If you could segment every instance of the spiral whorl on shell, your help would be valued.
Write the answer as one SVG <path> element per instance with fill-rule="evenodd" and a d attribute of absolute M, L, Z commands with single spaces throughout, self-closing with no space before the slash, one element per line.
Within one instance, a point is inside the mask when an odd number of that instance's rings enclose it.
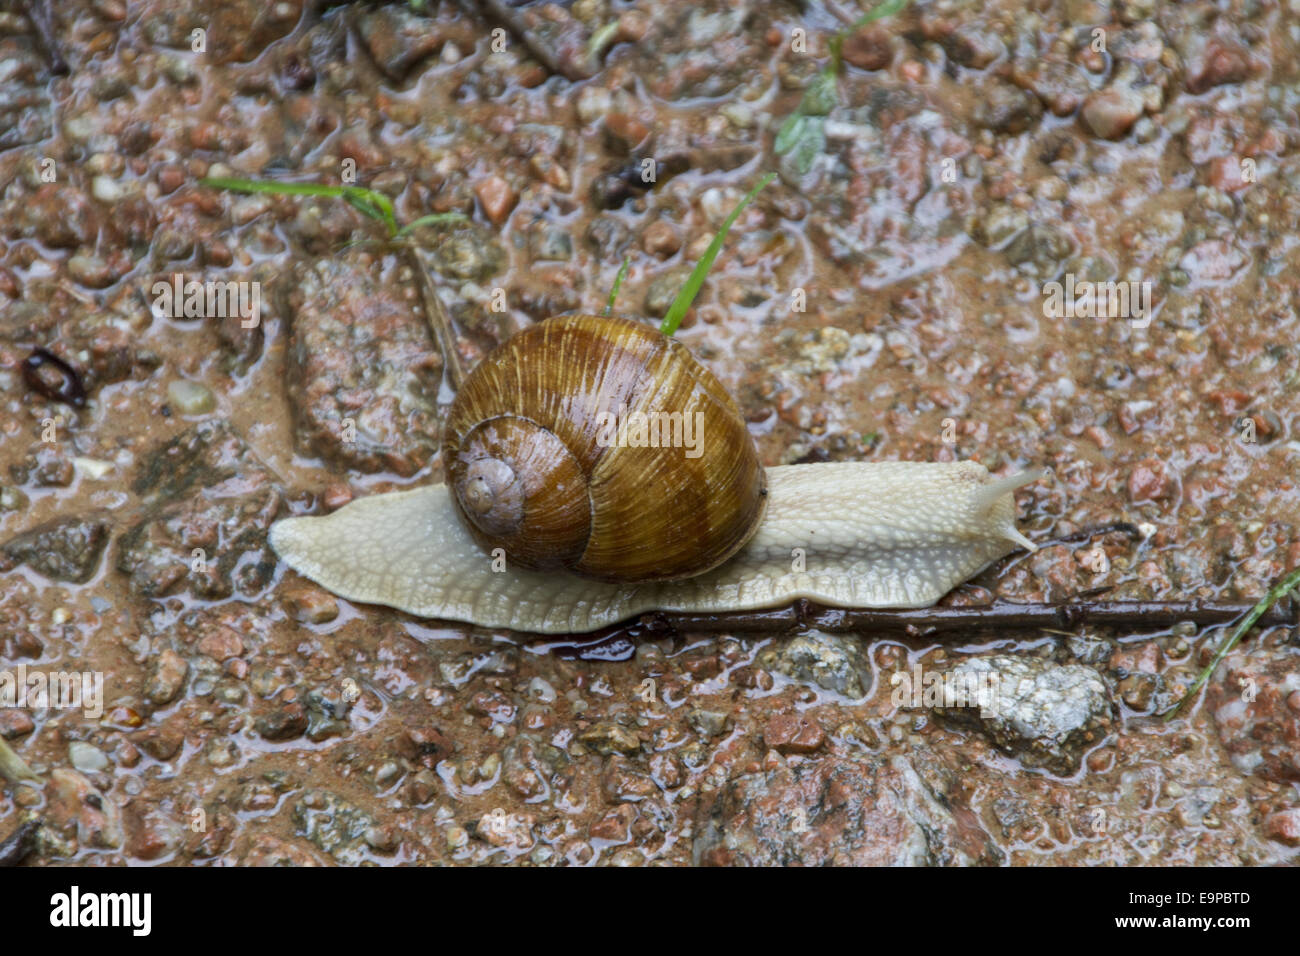
<path fill-rule="evenodd" d="M 468 530 L 486 551 L 503 548 L 507 561 L 535 570 L 566 568 L 584 576 L 611 581 L 670 580 L 698 575 L 726 561 L 749 539 L 763 516 L 766 478 L 742 415 L 720 382 L 679 343 L 642 324 L 628 319 L 580 315 L 550 318 L 515 335 L 483 360 L 466 380 L 449 412 L 442 446 L 447 480 Z M 654 423 L 649 442 L 628 423 Z"/>

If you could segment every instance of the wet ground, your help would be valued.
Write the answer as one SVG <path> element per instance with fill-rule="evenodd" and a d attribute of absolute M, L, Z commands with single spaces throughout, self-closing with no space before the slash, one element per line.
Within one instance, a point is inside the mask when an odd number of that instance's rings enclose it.
<path fill-rule="evenodd" d="M 734 203 L 770 168 L 782 174 L 741 217 L 680 336 L 736 395 L 764 461 L 976 459 L 999 473 L 1048 464 L 1055 476 L 1018 494 L 1023 529 L 1044 547 L 985 572 L 947 600 L 1063 600 L 1104 587 L 1108 598 L 1254 600 L 1300 560 L 1299 393 L 1300 9 L 1289 3 L 918 3 L 847 38 L 836 100 L 800 149 L 777 155 L 774 137 L 828 59 L 825 40 L 858 12 L 852 4 L 727 2 L 526 4 L 512 25 L 460 4 L 228 3 L 96 0 L 58 4 L 55 27 L 70 74 L 54 78 L 31 22 L 4 5 L 0 31 L 0 673 L 99 672 L 104 709 L 0 706 L 0 735 L 37 777 L 0 790 L 0 838 L 35 820 L 28 863 L 999 864 L 1266 864 L 1294 860 L 1300 846 L 1300 650 L 1285 627 L 1256 633 L 1229 657 L 1195 707 L 1163 721 L 1223 637 L 1223 631 L 976 632 L 944 640 L 872 634 L 688 635 L 587 649 L 431 622 L 334 598 L 278 564 L 264 537 L 277 516 L 335 509 L 352 497 L 438 479 L 446 359 L 427 332 L 408 262 L 375 243 L 377 224 L 334 199 L 230 195 L 198 186 L 204 175 L 356 182 L 391 196 L 401 221 L 456 210 L 467 220 L 419 230 L 420 255 L 472 361 L 516 328 L 559 312 L 600 309 L 624 256 L 633 262 L 619 308 L 657 318 Z M 261 321 L 163 314 L 151 289 L 173 277 L 261 283 Z M 899 693 L 906 676 L 970 671 L 1014 677 L 1020 692 L 994 715 Z M 1047 313 L 1051 282 L 1149 282 L 1149 314 L 1098 318 Z M 51 360 L 34 388 L 22 365 L 37 348 L 72 365 L 87 392 L 82 405 L 50 399 Z M 1049 543 L 1118 520 L 1139 530 Z"/>

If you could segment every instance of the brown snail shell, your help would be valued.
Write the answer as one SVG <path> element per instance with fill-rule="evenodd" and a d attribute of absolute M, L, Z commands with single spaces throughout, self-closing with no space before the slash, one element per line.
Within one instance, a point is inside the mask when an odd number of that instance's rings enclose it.
<path fill-rule="evenodd" d="M 446 480 L 467 530 L 487 552 L 503 548 L 507 561 L 532 570 L 567 569 L 582 576 L 609 581 L 659 581 L 693 577 L 721 565 L 747 542 L 760 524 L 766 501 L 766 477 L 742 415 L 723 385 L 680 343 L 639 322 L 623 318 L 577 315 L 551 318 L 521 331 L 489 354 L 466 379 L 449 411 L 442 445 Z M 609 421 L 626 421 L 636 412 L 663 423 L 676 414 L 702 424 L 695 458 L 683 446 L 643 447 L 609 440 Z"/>

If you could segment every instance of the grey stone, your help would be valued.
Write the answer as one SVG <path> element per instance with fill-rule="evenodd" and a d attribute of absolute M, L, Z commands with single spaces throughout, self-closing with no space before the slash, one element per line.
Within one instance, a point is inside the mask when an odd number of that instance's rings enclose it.
<path fill-rule="evenodd" d="M 1084 750 L 1100 741 L 1111 729 L 1115 710 L 1108 688 L 1097 670 L 1081 665 L 1056 665 L 1051 662 L 1011 655 L 971 658 L 945 672 L 939 690 L 941 703 L 933 711 L 947 725 L 978 730 L 1004 751 L 1019 757 L 1026 767 L 1043 767 L 1061 775 L 1078 770 Z"/>

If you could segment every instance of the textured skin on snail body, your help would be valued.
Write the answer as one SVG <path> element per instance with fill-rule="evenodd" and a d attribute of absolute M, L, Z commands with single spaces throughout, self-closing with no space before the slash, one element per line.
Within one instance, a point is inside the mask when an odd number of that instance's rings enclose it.
<path fill-rule="evenodd" d="M 508 564 L 499 572 L 460 519 L 446 484 L 359 499 L 327 516 L 288 518 L 274 524 L 269 538 L 274 550 L 294 569 L 345 599 L 394 607 L 414 615 L 543 634 L 579 633 L 598 629 L 650 610 L 713 613 L 780 607 L 800 597 L 837 607 L 902 608 L 927 606 L 1016 547 L 1034 548 L 1015 528 L 1014 489 L 1044 476 L 1039 470 L 996 480 L 978 463 L 824 463 L 767 468 L 767 508 L 756 532 L 731 559 L 704 574 L 686 580 L 619 583 L 585 579 L 564 571 L 534 571 Z"/>
<path fill-rule="evenodd" d="M 765 504 L 765 476 L 743 417 L 726 389 L 682 344 L 637 321 L 620 318 L 579 315 L 551 318 L 520 331 L 482 360 L 463 384 L 447 416 L 442 452 L 447 482 L 469 532 L 487 554 L 500 547 L 511 564 L 533 570 L 568 569 L 579 575 L 610 581 L 670 580 L 702 574 L 729 559 L 755 532 Z M 655 424 L 653 443 L 644 433 L 629 441 L 612 426 L 639 420 Z"/>

